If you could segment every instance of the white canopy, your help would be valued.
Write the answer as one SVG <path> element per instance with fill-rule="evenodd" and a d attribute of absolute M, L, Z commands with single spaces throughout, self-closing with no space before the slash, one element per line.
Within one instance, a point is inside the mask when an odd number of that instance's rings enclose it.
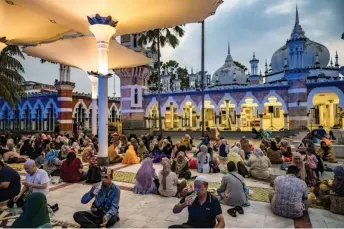
<path fill-rule="evenodd" d="M 61 63 L 62 64 L 79 68 L 85 71 L 98 71 L 98 53 L 95 39 L 92 35 L 83 37 L 59 40 L 55 42 L 45 44 L 41 44 L 34 47 L 28 47 L 24 49 L 24 52 L 30 56 L 37 57 L 53 62 Z M 147 65 L 151 63 L 151 59 L 148 58 L 140 53 L 134 51 L 121 45 L 113 38 L 110 42 L 108 55 L 109 61 L 108 63 L 109 69 L 126 68 L 143 65 Z"/>
<path fill-rule="evenodd" d="M 214 14 L 217 8 L 223 1 L 221 0 L 102 0 L 98 1 L 94 0 L 11 0 L 17 5 L 22 6 L 56 22 L 67 26 L 78 32 L 89 34 L 89 24 L 86 16 L 92 16 L 96 14 L 106 17 L 110 15 L 114 20 L 118 20 L 117 31 L 116 36 L 127 34 L 132 34 L 158 28 L 168 27 L 195 22 L 199 22 L 211 15 Z"/>
<path fill-rule="evenodd" d="M 49 17 L 45 18 L 40 15 L 29 10 L 19 6 L 13 5 L 11 1 L 0 0 L 0 37 L 4 37 L 8 40 L 7 44 L 16 43 L 14 44 L 30 43 L 43 40 L 49 39 L 53 37 L 57 36 L 70 30 L 70 28 L 66 26 L 57 24 L 53 21 L 49 20 Z"/>

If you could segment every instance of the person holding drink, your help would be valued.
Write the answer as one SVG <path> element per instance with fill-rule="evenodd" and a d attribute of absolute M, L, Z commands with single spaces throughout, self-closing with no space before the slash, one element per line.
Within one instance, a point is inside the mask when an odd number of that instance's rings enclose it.
<path fill-rule="evenodd" d="M 187 207 L 189 212 L 188 221 L 180 225 L 172 225 L 168 228 L 225 228 L 225 223 L 224 218 L 219 200 L 208 192 L 208 179 L 204 176 L 198 176 L 194 182 L 194 192 L 192 192 L 181 200 L 180 203 L 176 204 L 173 209 L 173 213 L 176 214 L 180 213 L 183 209 Z"/>

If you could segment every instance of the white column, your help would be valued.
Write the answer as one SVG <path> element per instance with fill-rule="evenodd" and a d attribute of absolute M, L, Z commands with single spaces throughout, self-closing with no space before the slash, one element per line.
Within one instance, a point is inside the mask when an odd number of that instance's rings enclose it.
<path fill-rule="evenodd" d="M 259 114 L 260 122 L 260 129 L 264 129 L 263 122 L 263 114 Z"/>
<path fill-rule="evenodd" d="M 178 127 L 181 131 L 182 127 L 182 116 L 178 116 L 178 123 L 179 127 Z"/>
<path fill-rule="evenodd" d="M 24 130 L 24 121 L 22 119 L 20 122 L 20 129 L 23 130 Z"/>
<path fill-rule="evenodd" d="M 328 124 L 329 122 L 329 127 L 333 127 L 334 125 L 334 117 L 335 119 L 334 114 L 334 104 L 332 100 L 328 101 L 330 102 L 329 105 L 329 120 Z"/>
<path fill-rule="evenodd" d="M 109 41 L 111 37 L 115 34 L 116 30 L 115 28 L 109 25 L 97 24 L 88 26 L 90 30 L 96 38 L 97 42 L 98 56 L 98 74 L 99 72 L 98 81 L 99 85 L 98 86 L 99 99 L 98 104 L 98 118 L 99 116 L 98 125 L 99 130 L 98 139 L 99 144 L 98 161 L 99 166 L 106 165 L 109 163 L 108 154 L 108 76 L 104 76 L 108 74 L 108 51 Z"/>
<path fill-rule="evenodd" d="M 241 124 L 240 115 L 236 115 L 238 116 L 236 117 L 237 119 L 237 123 L 236 121 L 237 126 L 237 130 L 240 130 L 241 128 Z"/>
<path fill-rule="evenodd" d="M 196 116 L 196 129 L 200 129 L 200 116 L 198 116 L 200 115 Z"/>
<path fill-rule="evenodd" d="M 173 130 L 174 126 L 174 112 L 173 105 L 170 106 L 171 116 L 171 127 Z"/>
<path fill-rule="evenodd" d="M 192 108 L 189 108 L 189 116 L 190 114 L 189 119 L 189 127 L 192 128 L 193 119 Z M 198 126 L 197 128 L 199 128 L 199 123 Z"/>
<path fill-rule="evenodd" d="M 44 119 L 43 127 L 43 131 L 46 131 L 47 129 L 47 121 L 48 120 Z"/>
<path fill-rule="evenodd" d="M 288 124 L 288 114 L 284 114 L 284 129 L 287 130 L 289 129 Z"/>
<path fill-rule="evenodd" d="M 162 117 L 162 128 L 164 131 L 165 127 L 165 117 Z"/>
<path fill-rule="evenodd" d="M 220 116 L 219 115 L 215 115 L 216 128 L 219 129 L 219 122 Z"/>
<path fill-rule="evenodd" d="M 229 128 L 229 102 L 230 101 L 226 100 L 226 128 Z"/>
<path fill-rule="evenodd" d="M 35 124 L 37 123 L 33 120 L 31 120 L 31 130 L 36 130 Z"/>
<path fill-rule="evenodd" d="M 323 110 L 324 107 L 321 103 L 319 106 L 318 104 L 319 114 L 319 124 L 322 125 L 326 125 L 322 122 L 324 122 L 324 108 Z"/>
<path fill-rule="evenodd" d="M 92 101 L 91 105 L 92 109 L 92 115 L 91 113 L 92 118 L 91 120 L 92 134 L 95 135 L 97 134 L 97 112 L 98 108 L 97 108 L 98 90 L 98 78 L 95 77 L 91 75 L 87 76 L 90 78 L 92 87 Z"/>

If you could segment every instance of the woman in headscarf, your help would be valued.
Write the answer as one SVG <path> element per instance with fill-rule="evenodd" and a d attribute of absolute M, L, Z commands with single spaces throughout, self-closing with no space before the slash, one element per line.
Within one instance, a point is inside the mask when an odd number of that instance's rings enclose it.
<path fill-rule="evenodd" d="M 74 142 L 73 143 L 71 148 L 74 150 L 75 153 L 79 153 L 80 147 L 79 143 L 76 141 Z"/>
<path fill-rule="evenodd" d="M 244 150 L 241 149 L 241 145 L 240 142 L 236 142 L 231 148 L 233 148 L 235 146 L 239 148 L 240 150 L 239 149 L 239 154 L 242 158 L 244 161 L 245 157 L 245 153 Z"/>
<path fill-rule="evenodd" d="M 211 157 L 209 153 L 208 152 L 208 147 L 205 145 L 201 145 L 200 147 L 200 151 L 197 155 L 197 168 L 198 172 L 203 173 L 210 173 L 210 167 Z"/>
<path fill-rule="evenodd" d="M 130 143 L 134 148 L 135 152 L 137 152 L 138 144 L 139 146 L 138 142 L 136 138 L 131 138 Z"/>
<path fill-rule="evenodd" d="M 227 156 L 229 152 L 228 145 L 227 146 L 227 141 L 224 139 L 222 139 L 221 142 L 221 144 L 219 148 L 219 159 L 226 160 L 227 160 Z"/>
<path fill-rule="evenodd" d="M 82 178 L 86 178 L 84 175 L 82 162 L 81 161 L 78 157 L 77 159 L 75 152 L 71 150 L 68 154 L 66 160 L 64 160 L 60 169 L 61 171 L 61 175 L 60 173 L 61 178 L 64 182 L 73 183 L 79 182 L 80 181 L 84 179 Z"/>
<path fill-rule="evenodd" d="M 238 163 L 243 163 L 244 161 L 243 157 L 240 154 L 239 156 L 240 151 L 241 151 L 243 150 L 236 146 L 235 146 L 231 148 L 229 153 L 228 155 L 227 162 L 228 162 L 232 161 L 235 165 L 236 167 L 236 171 L 238 168 Z"/>
<path fill-rule="evenodd" d="M 306 181 L 306 177 L 307 173 L 306 172 L 305 161 L 305 157 L 304 157 L 298 152 L 294 152 L 292 158 L 292 164 L 298 167 L 299 171 L 299 174 L 296 176 L 304 181 Z"/>
<path fill-rule="evenodd" d="M 66 159 L 67 156 L 70 149 L 69 146 L 65 145 L 64 144 L 61 148 L 59 155 L 59 159 L 62 160 Z"/>
<path fill-rule="evenodd" d="M 177 155 L 178 151 L 179 153 L 179 148 L 181 145 L 180 141 L 177 141 L 174 146 L 172 151 L 171 158 L 172 159 L 174 159 Z"/>
<path fill-rule="evenodd" d="M 292 157 L 292 152 L 291 147 L 288 142 L 289 141 L 283 140 L 281 140 L 280 143 L 280 149 L 284 158 L 288 158 L 288 160 L 289 162 Z"/>
<path fill-rule="evenodd" d="M 23 211 L 19 218 L 16 219 L 12 225 L 11 228 L 37 228 L 43 226 L 43 225 L 47 227 L 47 228 L 51 227 L 50 222 L 49 213 L 47 207 L 47 202 L 46 198 L 44 194 L 39 192 L 34 192 L 36 193 L 31 193 L 27 198 L 25 202 L 23 207 Z"/>
<path fill-rule="evenodd" d="M 128 140 L 126 136 L 125 135 L 121 135 L 119 139 L 121 143 L 120 151 L 120 155 L 121 154 L 125 153 L 128 149 Z"/>
<path fill-rule="evenodd" d="M 266 157 L 260 148 L 255 148 L 253 152 L 253 156 L 251 156 L 247 162 L 247 166 L 251 167 L 249 171 L 253 178 L 259 179 L 262 180 L 267 180 L 270 176 L 270 172 L 269 168 L 273 167 L 272 166 L 268 157 Z"/>
<path fill-rule="evenodd" d="M 171 170 L 172 171 L 176 173 L 179 179 L 183 178 L 188 179 L 192 178 L 191 177 L 191 172 L 189 168 L 189 164 L 187 158 L 186 160 L 185 153 L 181 151 L 177 154 L 176 160 L 175 158 L 172 163 Z"/>
<path fill-rule="evenodd" d="M 327 161 L 331 163 L 337 163 L 336 157 L 335 157 L 333 152 L 329 146 L 327 146 L 325 141 L 321 141 L 320 146 L 320 147 L 317 152 L 317 155 L 321 157 L 323 161 Z"/>
<path fill-rule="evenodd" d="M 264 143 L 260 143 L 259 149 L 260 148 L 262 150 L 265 155 L 267 155 L 267 150 L 268 150 Z"/>
<path fill-rule="evenodd" d="M 344 165 L 340 165 L 342 166 L 337 166 L 333 169 L 334 175 L 333 185 L 332 187 L 334 193 L 335 191 L 335 194 L 340 196 L 344 196 Z"/>
<path fill-rule="evenodd" d="M 161 162 L 163 168 L 158 175 L 160 185 L 159 186 L 159 191 L 160 195 L 168 197 L 173 197 L 180 193 L 186 186 L 186 181 L 179 182 L 178 178 L 176 174 L 177 173 L 172 172 L 171 169 L 171 161 L 167 158 L 163 158 Z"/>
<path fill-rule="evenodd" d="M 28 138 L 24 138 L 23 145 L 21 147 L 20 151 L 20 155 L 24 155 L 29 156 L 33 154 L 34 149 L 30 143 L 30 139 Z"/>
<path fill-rule="evenodd" d="M 119 148 L 120 141 L 118 136 L 114 136 L 112 139 L 112 143 L 108 148 L 108 155 L 110 164 L 113 164 L 118 163 L 122 161 L 122 157 L 119 154 L 120 149 Z"/>
<path fill-rule="evenodd" d="M 130 144 L 127 151 L 126 152 L 123 158 L 122 163 L 125 164 L 138 164 L 140 162 L 140 158 L 137 155 L 134 149 L 134 146 Z"/>
<path fill-rule="evenodd" d="M 63 139 L 60 135 L 56 137 L 55 149 L 57 150 L 61 150 L 61 146 L 62 147 L 64 143 L 63 144 Z"/>
<path fill-rule="evenodd" d="M 275 140 L 277 147 L 280 147 L 281 145 L 281 139 L 283 139 L 279 136 L 277 136 L 276 135 Z"/>
<path fill-rule="evenodd" d="M 162 151 L 163 155 L 169 158 L 171 158 L 172 150 L 172 146 L 168 139 L 165 139 L 163 140 L 164 142 Z"/>
<path fill-rule="evenodd" d="M 139 143 L 138 150 L 137 148 L 137 153 L 141 160 L 141 161 L 145 158 L 149 156 L 148 153 L 149 153 L 143 141 L 141 140 Z"/>
<path fill-rule="evenodd" d="M 147 158 L 145 159 L 144 159 L 141 166 L 136 175 L 136 182 L 134 188 L 134 193 L 139 194 L 156 194 L 158 189 L 156 184 L 154 180 L 158 181 L 158 178 L 154 169 L 152 160 L 151 158 Z"/>
<path fill-rule="evenodd" d="M 183 139 L 182 137 L 181 145 L 184 145 L 185 146 L 187 151 L 190 151 L 192 148 L 191 139 L 190 135 L 186 134 L 184 137 Z"/>
<path fill-rule="evenodd" d="M 272 164 L 279 164 L 283 163 L 282 154 L 281 150 L 278 148 L 275 141 L 272 141 L 270 144 L 270 148 L 268 148 L 267 152 L 267 156 Z"/>

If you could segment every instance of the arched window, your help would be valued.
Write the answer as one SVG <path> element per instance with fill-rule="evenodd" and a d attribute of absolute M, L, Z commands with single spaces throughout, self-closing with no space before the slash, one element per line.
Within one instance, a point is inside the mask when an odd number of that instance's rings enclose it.
<path fill-rule="evenodd" d="M 56 115 L 56 111 L 53 105 L 54 104 L 50 104 L 47 110 L 47 131 L 53 131 L 55 126 L 55 123 L 57 119 Z"/>
<path fill-rule="evenodd" d="M 10 129 L 10 119 L 9 115 L 10 111 L 9 113 L 9 109 L 7 106 L 3 112 L 3 129 L 6 130 Z"/>
<path fill-rule="evenodd" d="M 139 89 L 135 88 L 134 93 L 134 103 L 137 104 L 138 104 L 138 90 Z"/>
<path fill-rule="evenodd" d="M 24 124 L 24 130 L 31 130 L 31 113 L 28 106 L 24 109 L 24 114 L 23 118 Z"/>
<path fill-rule="evenodd" d="M 16 106 L 14 112 L 14 118 L 13 129 L 16 130 L 20 130 L 21 128 L 20 112 L 19 108 L 20 107 Z"/>
<path fill-rule="evenodd" d="M 36 112 L 36 117 L 35 122 L 36 130 L 41 130 L 43 129 L 42 120 L 42 108 L 40 107 L 38 107 L 35 112 Z"/>
<path fill-rule="evenodd" d="M 76 112 L 74 118 L 78 124 L 81 123 L 84 125 L 85 123 L 86 113 L 85 115 L 85 110 L 82 105 L 83 104 L 79 104 L 77 108 L 76 107 Z"/>

